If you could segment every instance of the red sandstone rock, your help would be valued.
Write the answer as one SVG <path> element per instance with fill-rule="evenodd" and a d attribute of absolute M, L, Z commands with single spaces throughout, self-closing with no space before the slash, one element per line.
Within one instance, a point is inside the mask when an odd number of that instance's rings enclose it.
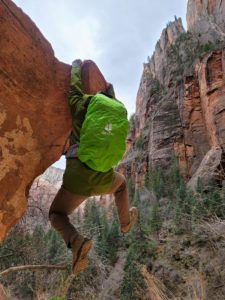
<path fill-rule="evenodd" d="M 136 102 L 136 113 L 130 131 L 127 152 L 120 166 L 126 176 L 131 176 L 137 187 L 141 185 L 148 169 L 152 165 L 163 170 L 166 175 L 170 175 L 171 168 L 174 164 L 175 158 L 184 177 L 187 181 L 195 174 L 201 174 L 199 167 L 204 168 L 201 163 L 211 148 L 219 147 L 223 150 L 223 154 L 219 159 L 223 159 L 225 147 L 225 49 L 221 49 L 223 44 L 214 43 L 218 50 L 204 55 L 204 57 L 199 56 L 198 48 L 201 43 L 201 38 L 193 29 L 193 34 L 182 32 L 182 27 L 178 19 L 169 24 L 157 44 L 152 58 L 145 64 Z M 220 2 L 222 6 L 225 1 L 213 1 L 210 8 L 212 21 L 223 11 L 216 10 Z M 165 38 L 172 29 L 175 39 L 181 34 L 176 43 Z M 183 59 L 182 63 L 186 69 L 183 73 L 179 72 L 179 57 Z M 193 53 L 190 70 L 186 65 L 190 60 L 190 52 L 196 49 L 196 53 Z M 188 3 L 198 3 L 203 5 L 203 1 L 193 1 Z M 220 176 L 220 183 L 225 179 Z M 222 160 L 221 165 L 225 166 Z M 204 182 L 206 178 L 204 173 Z"/>
<path fill-rule="evenodd" d="M 71 66 L 62 63 L 56 59 L 51 46 L 28 16 L 10 0 L 0 1 L 0 87 L 0 166 L 0 241 L 4 238 L 8 230 L 14 225 L 24 212 L 26 208 L 28 191 L 34 179 L 60 158 L 63 149 L 71 128 L 71 119 L 67 101 L 67 96 L 69 88 Z M 105 89 L 107 84 L 102 74 L 94 62 L 85 60 L 82 69 L 83 88 L 86 93 L 92 94 Z"/>
<path fill-rule="evenodd" d="M 4 287 L 0 284 L 0 300 L 6 300 L 10 298 L 8 297 L 7 297 Z"/>
<path fill-rule="evenodd" d="M 135 125 L 131 127 L 131 131 L 129 137 L 129 146 L 127 154 L 122 162 L 121 167 L 127 175 L 133 174 L 133 179 L 137 186 L 140 186 L 145 174 L 146 166 L 151 164 L 156 167 L 163 168 L 165 173 L 170 170 L 173 163 L 172 158 L 176 158 L 180 169 L 183 176 L 188 180 L 193 176 L 202 176 L 205 183 L 207 165 L 204 167 L 209 150 L 218 147 L 225 151 L 225 83 L 224 79 L 225 73 L 225 49 L 212 52 L 205 56 L 201 62 L 195 66 L 195 72 L 191 75 L 185 78 L 184 87 L 184 91 L 178 91 L 172 86 L 167 88 L 168 95 L 164 96 L 160 93 L 153 93 L 152 89 L 154 82 L 152 78 L 149 74 L 149 68 L 145 66 L 137 98 L 137 109 Z M 180 93 L 182 98 L 176 103 L 176 93 Z M 141 149 L 137 148 L 138 139 L 141 140 Z M 212 172 L 210 170 L 208 179 L 212 178 Z M 219 159 L 222 160 L 221 154 Z M 223 179 L 221 176 L 221 183 Z"/>
<path fill-rule="evenodd" d="M 175 155 L 178 161 L 179 166 L 182 173 L 185 177 L 190 178 L 195 171 L 198 167 L 200 162 L 203 158 L 205 153 L 210 148 L 209 144 L 208 139 L 204 117 L 202 110 L 200 93 L 199 86 L 199 81 L 197 77 L 193 75 L 186 78 L 184 85 L 184 98 L 182 108 L 180 112 L 182 118 L 183 130 L 183 135 L 179 138 L 174 141 L 174 147 Z"/>
<path fill-rule="evenodd" d="M 86 94 L 91 94 L 91 95 L 95 94 L 100 91 L 105 91 L 107 88 L 107 83 L 104 77 L 101 72 L 97 66 L 93 61 L 89 60 L 85 60 L 82 64 L 81 74 L 82 84 L 83 89 Z"/>
<path fill-rule="evenodd" d="M 70 66 L 59 62 L 55 57 L 51 46 L 43 36 L 33 22 L 10 0 L 0 1 L 0 87 L 0 172 L 0 241 L 4 238 L 9 228 L 13 226 L 25 211 L 27 202 L 26 197 L 32 181 L 50 165 L 60 158 L 63 148 L 71 127 L 71 120 L 67 102 L 67 93 L 69 89 Z"/>
<path fill-rule="evenodd" d="M 179 159 L 180 167 L 182 167 L 181 159 L 186 165 L 186 173 L 189 178 L 196 172 L 199 165 L 208 150 L 215 147 L 220 147 L 225 150 L 225 84 L 224 80 L 225 68 L 225 50 L 220 51 L 217 51 L 205 56 L 201 63 L 196 66 L 195 73 L 192 77 L 186 78 L 185 87 L 184 99 L 181 113 L 183 121 L 184 129 L 183 139 L 179 143 L 184 145 L 183 151 L 177 148 L 178 144 L 175 144 L 175 154 Z"/>

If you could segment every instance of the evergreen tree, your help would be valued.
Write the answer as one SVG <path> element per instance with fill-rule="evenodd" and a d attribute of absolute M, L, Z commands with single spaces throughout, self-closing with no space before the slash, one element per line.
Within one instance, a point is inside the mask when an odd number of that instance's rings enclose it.
<path fill-rule="evenodd" d="M 155 203 L 152 208 L 151 214 L 150 217 L 149 225 L 150 229 L 150 232 L 158 234 L 156 235 L 158 236 L 160 228 L 161 228 L 162 224 L 162 222 L 160 216 L 160 212 L 158 203 Z"/>

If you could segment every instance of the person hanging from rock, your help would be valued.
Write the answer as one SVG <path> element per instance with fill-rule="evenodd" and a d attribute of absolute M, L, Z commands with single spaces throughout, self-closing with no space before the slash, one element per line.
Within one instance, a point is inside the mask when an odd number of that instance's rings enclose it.
<path fill-rule="evenodd" d="M 113 168 L 121 159 L 125 151 L 125 144 L 128 128 L 127 112 L 123 104 L 115 98 L 114 90 L 112 85 L 107 83 L 105 89 L 93 95 L 85 94 L 83 86 L 85 85 L 81 78 L 82 65 L 94 65 L 95 71 L 95 82 L 101 81 L 101 73 L 93 61 L 86 61 L 76 60 L 72 63 L 69 99 L 69 104 L 72 116 L 72 132 L 70 136 L 70 146 L 66 154 L 66 168 L 63 177 L 63 183 L 52 203 L 49 212 L 49 219 L 53 228 L 62 236 L 68 248 L 72 249 L 72 269 L 74 274 L 83 271 L 88 265 L 87 255 L 92 246 L 92 240 L 85 237 L 75 229 L 75 227 L 71 224 L 68 216 L 83 202 L 89 197 L 99 195 L 114 194 L 116 207 L 117 209 L 121 233 L 128 233 L 138 217 L 138 211 L 136 207 L 129 208 L 128 190 L 126 184 L 125 177 Z"/>

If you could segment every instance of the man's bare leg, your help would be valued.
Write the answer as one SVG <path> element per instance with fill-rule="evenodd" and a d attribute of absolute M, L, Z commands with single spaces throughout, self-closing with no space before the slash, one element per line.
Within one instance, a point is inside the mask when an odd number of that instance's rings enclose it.
<path fill-rule="evenodd" d="M 138 213 L 136 208 L 133 208 L 129 209 L 129 200 L 128 191 L 125 178 L 121 173 L 115 172 L 116 174 L 112 187 L 107 194 L 109 193 L 109 194 L 113 193 L 115 198 L 115 203 L 117 208 L 118 216 L 120 224 L 120 228 L 121 232 L 125 233 L 128 232 L 137 219 L 137 215 Z"/>
<path fill-rule="evenodd" d="M 51 205 L 49 212 L 49 219 L 52 225 L 55 229 L 63 238 L 68 248 L 72 248 L 73 256 L 73 272 L 76 273 L 83 271 L 87 265 L 87 255 L 92 245 L 92 241 L 82 236 L 75 228 L 70 222 L 68 215 L 72 213 L 87 197 L 79 195 L 75 195 L 69 192 L 62 187 L 61 187 Z"/>

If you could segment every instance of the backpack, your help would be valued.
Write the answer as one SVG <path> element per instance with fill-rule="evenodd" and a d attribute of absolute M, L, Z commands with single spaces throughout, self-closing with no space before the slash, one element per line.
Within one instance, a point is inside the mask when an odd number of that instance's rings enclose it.
<path fill-rule="evenodd" d="M 128 132 L 128 126 L 127 111 L 124 105 L 119 100 L 110 98 L 103 94 L 96 94 L 90 101 L 80 133 L 80 142 L 77 151 L 77 155 L 80 160 L 92 169 L 101 172 L 107 172 L 121 160 L 125 151 L 126 147 L 125 143 Z"/>

